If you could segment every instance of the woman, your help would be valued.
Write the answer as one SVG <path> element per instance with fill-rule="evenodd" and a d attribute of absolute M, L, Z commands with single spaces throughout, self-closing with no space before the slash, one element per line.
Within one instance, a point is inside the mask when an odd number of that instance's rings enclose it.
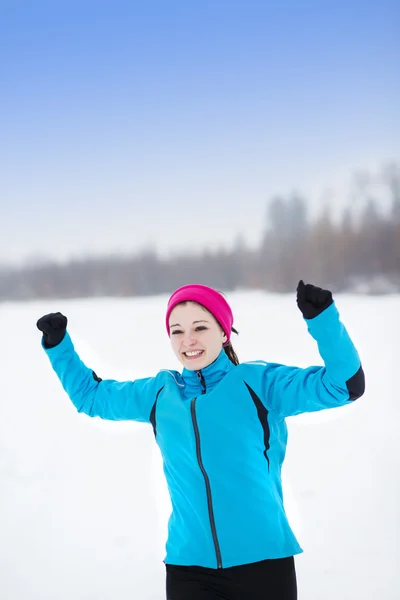
<path fill-rule="evenodd" d="M 36 323 L 43 335 L 42 344 L 62 385 L 79 412 L 111 420 L 134 420 L 151 424 L 162 454 L 173 510 L 169 521 L 166 562 L 167 600 L 295 600 L 297 596 L 294 556 L 302 551 L 287 521 L 282 498 L 281 469 L 287 442 L 285 417 L 349 404 L 364 393 L 364 376 L 358 354 L 339 316 L 330 291 L 300 281 L 297 290 L 297 304 L 318 347 L 325 366 L 313 366 L 304 369 L 260 361 L 240 364 L 230 342 L 233 325 L 232 311 L 224 297 L 214 289 L 201 285 L 187 285 L 175 291 L 169 300 L 166 312 L 166 326 L 173 350 L 183 366 L 182 372 L 162 370 L 156 376 L 122 383 L 111 380 L 103 380 L 82 363 L 66 330 L 67 318 L 59 312 L 45 315 Z"/>

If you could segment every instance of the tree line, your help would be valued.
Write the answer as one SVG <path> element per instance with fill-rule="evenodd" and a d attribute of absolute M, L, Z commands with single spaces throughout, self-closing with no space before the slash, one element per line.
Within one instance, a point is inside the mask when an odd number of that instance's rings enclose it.
<path fill-rule="evenodd" d="M 74 259 L 63 265 L 51 262 L 15 268 L 2 267 L 0 271 L 0 301 L 29 300 L 47 298 L 67 298 L 117 296 L 121 297 L 144 296 L 169 293 L 179 286 L 189 282 L 203 283 L 227 291 L 238 289 L 256 289 L 277 292 L 293 292 L 300 277 L 334 291 L 389 292 L 400 292 L 400 165 L 394 164 L 385 167 L 380 176 L 387 200 L 385 210 L 380 209 L 381 201 L 374 196 L 367 176 L 361 178 L 351 201 L 335 219 L 329 202 L 323 205 L 317 217 L 310 219 L 307 199 L 297 194 L 274 197 L 267 203 L 266 222 L 261 242 L 257 248 L 250 249 L 240 236 L 232 249 L 206 250 L 191 257 L 183 254 L 168 258 L 158 256 L 156 251 L 146 250 L 131 256 L 100 256 L 78 260 Z"/>

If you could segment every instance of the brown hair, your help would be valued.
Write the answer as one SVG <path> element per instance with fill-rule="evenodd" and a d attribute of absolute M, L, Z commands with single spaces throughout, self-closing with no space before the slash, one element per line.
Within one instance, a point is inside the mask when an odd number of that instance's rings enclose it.
<path fill-rule="evenodd" d="M 231 362 L 236 366 L 239 364 L 239 360 L 230 340 L 223 347 L 224 351 Z M 189 302 L 193 302 L 194 304 L 198 304 L 204 311 L 212 315 L 223 332 L 223 329 L 219 322 L 211 312 L 201 304 L 195 301 L 187 300 L 189 301 L 184 301 L 179 303 L 179 305 L 185 305 Z M 232 327 L 231 330 L 238 335 L 238 331 Z"/>
<path fill-rule="evenodd" d="M 229 359 L 235 366 L 239 364 L 239 360 L 235 351 L 233 348 L 231 341 L 230 341 L 225 345 L 223 347 L 225 351 L 225 352 Z M 232 327 L 232 331 L 237 334 L 239 333 L 233 328 Z"/>

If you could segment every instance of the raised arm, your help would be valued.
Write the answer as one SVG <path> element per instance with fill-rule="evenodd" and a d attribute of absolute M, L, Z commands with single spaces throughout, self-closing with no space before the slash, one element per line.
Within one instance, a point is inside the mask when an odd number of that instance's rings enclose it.
<path fill-rule="evenodd" d="M 71 339 L 66 330 L 67 326 L 67 318 L 60 313 L 51 313 L 38 320 L 37 327 L 43 333 L 42 344 L 51 364 L 65 391 L 78 411 L 93 417 L 97 416 L 103 419 L 114 420 L 132 420 L 150 423 L 150 414 L 157 395 L 157 382 L 155 377 L 140 379 L 134 381 L 120 382 L 112 380 L 103 380 L 92 370 L 83 363 L 75 350 Z"/>
<path fill-rule="evenodd" d="M 297 302 L 305 320 L 309 332 L 316 341 L 325 366 L 312 366 L 304 369 L 282 365 L 269 364 L 264 373 L 269 405 L 283 417 L 346 405 L 363 395 L 365 388 L 365 379 L 359 355 L 345 327 L 340 320 L 338 311 L 333 301 L 331 292 L 300 281 L 297 291 Z"/>

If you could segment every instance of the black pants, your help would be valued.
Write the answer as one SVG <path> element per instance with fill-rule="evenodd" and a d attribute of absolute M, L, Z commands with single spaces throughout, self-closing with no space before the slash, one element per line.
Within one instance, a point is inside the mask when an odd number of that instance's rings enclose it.
<path fill-rule="evenodd" d="M 167 600 L 297 600 L 297 587 L 295 565 L 293 557 L 281 559 L 273 559 L 219 570 L 201 567 L 166 565 L 166 574 Z"/>

